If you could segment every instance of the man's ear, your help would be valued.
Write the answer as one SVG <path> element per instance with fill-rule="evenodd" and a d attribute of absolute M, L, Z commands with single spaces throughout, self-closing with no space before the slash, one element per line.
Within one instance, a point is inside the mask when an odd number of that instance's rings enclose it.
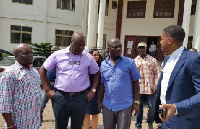
<path fill-rule="evenodd" d="M 172 44 L 173 40 L 173 38 L 169 38 L 168 40 L 168 44 Z"/>

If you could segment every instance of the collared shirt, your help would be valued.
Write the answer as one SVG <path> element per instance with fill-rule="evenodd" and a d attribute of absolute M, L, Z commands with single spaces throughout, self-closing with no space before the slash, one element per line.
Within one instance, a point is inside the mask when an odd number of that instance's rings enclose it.
<path fill-rule="evenodd" d="M 153 89 L 156 88 L 158 80 L 159 72 L 159 67 L 158 63 L 156 59 L 148 55 L 143 59 L 144 58 L 142 58 L 138 55 L 134 60 L 142 78 L 139 80 L 140 90 L 140 94 L 153 94 Z"/>
<path fill-rule="evenodd" d="M 177 62 L 180 57 L 182 52 L 183 52 L 184 48 L 182 45 L 180 48 L 173 52 L 170 56 L 170 57 L 166 63 L 166 64 L 163 69 L 162 72 L 163 70 L 163 78 L 161 82 L 161 94 L 160 96 L 161 104 L 166 104 L 166 94 L 169 81 L 171 74 Z"/>
<path fill-rule="evenodd" d="M 40 118 L 41 98 L 41 90 L 40 85 L 41 83 L 39 75 L 36 69 L 35 69 L 30 66 L 29 69 L 25 68 L 16 61 L 15 62 L 15 63 L 3 72 L 1 77 L 0 78 L 0 113 L 12 113 L 12 118 L 15 124 L 17 125 L 18 129 L 39 129 L 40 127 Z"/>
<path fill-rule="evenodd" d="M 101 65 L 101 83 L 103 83 L 105 87 L 105 94 L 103 102 L 103 105 L 110 110 L 115 111 L 124 109 L 132 105 L 134 100 L 133 97 L 132 85 L 131 82 L 139 80 L 141 78 L 138 71 L 134 61 L 132 59 L 122 56 L 115 62 L 117 63 L 113 66 L 109 60 L 110 57 L 107 57 L 106 60 L 103 61 Z"/>
<path fill-rule="evenodd" d="M 44 65 L 45 69 L 49 71 L 54 68 L 56 68 L 56 78 L 54 87 L 55 87 L 60 90 L 67 92 L 79 92 L 85 90 L 90 85 L 89 78 L 89 73 L 92 74 L 93 74 L 97 73 L 99 69 L 98 65 L 94 59 L 91 54 L 83 52 L 79 55 L 75 55 L 70 53 L 69 49 L 70 47 L 65 48 L 67 49 L 63 49 L 55 52 L 47 58 L 47 59 L 44 63 Z"/>

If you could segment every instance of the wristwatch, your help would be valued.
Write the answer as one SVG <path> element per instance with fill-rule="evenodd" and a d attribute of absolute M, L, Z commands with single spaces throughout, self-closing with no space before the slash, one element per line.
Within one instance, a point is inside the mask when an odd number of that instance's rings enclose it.
<path fill-rule="evenodd" d="M 140 101 L 134 101 L 135 104 L 139 105 L 140 103 Z"/>
<path fill-rule="evenodd" d="M 96 89 L 92 88 L 91 91 L 95 93 L 96 91 Z"/>

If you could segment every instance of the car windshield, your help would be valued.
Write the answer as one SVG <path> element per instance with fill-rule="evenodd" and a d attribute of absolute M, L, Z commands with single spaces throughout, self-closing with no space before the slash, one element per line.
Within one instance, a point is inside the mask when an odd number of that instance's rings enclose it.
<path fill-rule="evenodd" d="M 0 66 L 10 66 L 15 63 L 15 58 L 13 57 L 8 57 L 4 58 L 4 59 L 0 61 Z"/>

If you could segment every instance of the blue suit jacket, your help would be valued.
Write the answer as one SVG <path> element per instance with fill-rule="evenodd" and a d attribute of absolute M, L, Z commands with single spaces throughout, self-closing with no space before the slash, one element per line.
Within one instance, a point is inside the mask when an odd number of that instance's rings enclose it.
<path fill-rule="evenodd" d="M 200 55 L 194 52 L 189 51 L 186 49 L 184 49 L 171 74 L 168 85 L 166 96 L 166 103 L 169 104 L 175 104 L 179 115 L 175 116 L 175 115 L 170 119 L 166 122 L 162 122 L 162 129 L 169 129 L 167 128 L 174 129 L 200 129 Z M 161 81 L 163 77 L 163 73 L 161 73 L 160 80 L 159 78 L 157 89 L 157 96 L 155 110 L 155 120 L 156 122 L 160 122 L 158 111 L 159 106 L 161 103 L 160 99 L 161 85 Z M 169 58 L 169 55 L 164 61 L 164 66 L 166 63 Z"/>

